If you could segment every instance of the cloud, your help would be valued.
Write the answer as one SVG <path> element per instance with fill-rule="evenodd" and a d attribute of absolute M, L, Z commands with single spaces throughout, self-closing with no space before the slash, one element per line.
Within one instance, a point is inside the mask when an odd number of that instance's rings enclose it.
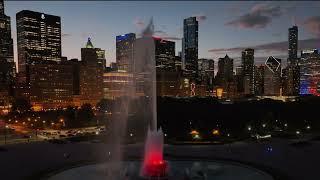
<path fill-rule="evenodd" d="M 251 48 L 255 49 L 256 54 L 264 55 L 268 56 L 276 54 L 286 54 L 288 50 L 288 41 L 283 41 L 279 42 L 276 42 L 258 45 L 246 47 L 243 46 L 241 47 L 227 48 L 211 49 L 207 51 L 219 55 L 226 54 L 226 53 L 239 55 L 243 50 L 247 48 Z M 319 43 L 320 39 L 318 38 L 314 38 L 310 39 L 300 40 L 299 41 L 298 43 L 300 51 L 302 49 L 312 49 L 316 48 Z"/>
<path fill-rule="evenodd" d="M 142 21 L 141 19 L 137 17 L 137 18 L 134 19 L 133 24 L 138 28 L 144 28 L 146 26 L 144 22 L 143 23 L 143 19 Z"/>
<path fill-rule="evenodd" d="M 165 40 L 170 40 L 175 41 L 180 40 L 183 38 L 171 36 L 166 33 L 165 31 L 159 30 L 155 30 L 154 35 L 155 36 L 156 36 Z"/>
<path fill-rule="evenodd" d="M 257 4 L 251 8 L 250 12 L 238 17 L 236 19 L 226 23 L 225 25 L 234 27 L 250 29 L 250 28 L 255 29 L 259 29 L 264 28 L 273 21 L 272 20 L 272 19 L 280 16 L 283 14 L 283 10 L 279 6 L 275 6 L 268 4 Z"/>
<path fill-rule="evenodd" d="M 282 33 L 273 33 L 272 36 L 275 37 L 281 37 L 282 35 Z"/>
<path fill-rule="evenodd" d="M 303 22 L 303 25 L 307 30 L 315 35 L 320 36 L 320 16 L 312 16 L 314 17 L 310 17 Z"/>
<path fill-rule="evenodd" d="M 207 18 L 208 17 L 204 14 L 202 13 L 198 13 L 200 14 L 196 14 L 192 16 L 196 17 L 197 21 L 201 22 L 200 23 L 206 20 Z"/>

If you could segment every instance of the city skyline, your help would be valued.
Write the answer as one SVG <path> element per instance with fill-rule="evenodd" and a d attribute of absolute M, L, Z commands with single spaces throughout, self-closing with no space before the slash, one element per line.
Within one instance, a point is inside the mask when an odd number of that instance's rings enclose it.
<path fill-rule="evenodd" d="M 9 1 L 4 3 L 6 14 L 12 18 L 12 35 L 14 40 L 15 52 L 15 60 L 17 63 L 16 42 L 16 29 L 15 14 L 21 10 L 25 9 L 42 12 L 53 15 L 60 16 L 62 23 L 62 55 L 71 58 L 80 58 L 80 49 L 85 46 L 87 38 L 91 37 L 93 42 L 96 46 L 106 50 L 106 56 L 107 64 L 111 62 L 115 62 L 115 47 L 116 49 L 115 36 L 132 32 L 138 34 L 152 16 L 155 23 L 156 35 L 176 42 L 176 55 L 181 49 L 181 40 L 183 32 L 183 19 L 192 16 L 196 16 L 199 22 L 199 58 L 212 58 L 216 60 L 227 53 L 230 57 L 235 59 L 235 66 L 239 65 L 240 61 L 241 51 L 248 47 L 255 48 L 255 64 L 262 64 L 269 55 L 284 59 L 287 59 L 287 34 L 288 28 L 295 24 L 299 26 L 299 49 L 310 48 L 318 48 L 319 44 L 316 40 L 319 35 L 320 18 L 316 14 L 316 10 L 320 5 L 318 2 L 295 2 L 288 5 L 284 2 L 241 2 L 241 6 L 235 2 L 231 3 L 225 2 L 183 2 L 183 8 L 179 6 L 182 2 L 169 2 L 164 3 L 160 2 L 89 2 L 25 2 Z M 129 12 L 117 13 L 125 5 L 133 10 Z M 74 16 L 80 17 L 75 20 L 72 17 Z M 84 22 L 90 22 L 93 24 L 87 24 Z M 107 10 L 112 8 L 112 12 Z M 107 18 L 115 16 L 117 18 Z M 296 19 L 294 24 L 292 19 Z M 232 11 L 234 13 L 225 13 Z M 161 14 L 162 11 L 167 13 Z M 86 13 L 82 13 L 85 9 Z"/>

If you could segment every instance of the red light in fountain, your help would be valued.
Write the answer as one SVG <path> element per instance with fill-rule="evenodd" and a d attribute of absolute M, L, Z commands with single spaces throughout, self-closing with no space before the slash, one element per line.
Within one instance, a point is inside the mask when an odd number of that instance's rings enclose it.
<path fill-rule="evenodd" d="M 146 177 L 165 177 L 167 176 L 168 166 L 166 161 L 161 160 L 159 161 L 152 161 L 145 164 L 143 172 L 143 176 Z"/>
<path fill-rule="evenodd" d="M 163 160 L 163 134 L 161 129 L 158 131 L 148 131 L 147 140 L 146 139 L 145 150 L 144 161 L 143 163 L 141 175 L 146 178 L 150 178 L 154 177 L 158 179 L 160 178 L 162 179 L 166 179 L 168 172 L 168 164 L 167 162 Z"/>

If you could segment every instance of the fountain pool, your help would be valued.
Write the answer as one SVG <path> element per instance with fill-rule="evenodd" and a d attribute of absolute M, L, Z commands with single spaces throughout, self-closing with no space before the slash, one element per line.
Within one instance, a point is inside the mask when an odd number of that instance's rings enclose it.
<path fill-rule="evenodd" d="M 167 161 L 169 170 L 166 177 L 151 177 L 143 178 L 140 174 L 140 168 L 143 162 L 141 161 L 123 161 L 123 170 L 121 173 L 119 180 L 159 180 L 163 179 L 168 180 L 274 180 L 272 176 L 264 172 L 259 170 L 242 164 L 219 161 L 192 161 L 184 160 L 182 161 L 175 160 L 171 161 Z M 73 168 L 56 174 L 51 177 L 47 180 L 106 180 L 107 172 L 105 167 L 112 166 L 112 163 L 104 163 L 102 164 L 96 164 Z"/>

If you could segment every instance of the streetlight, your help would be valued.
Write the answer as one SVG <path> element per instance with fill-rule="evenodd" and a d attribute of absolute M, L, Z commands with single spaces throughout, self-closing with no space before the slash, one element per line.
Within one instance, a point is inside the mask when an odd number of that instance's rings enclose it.
<path fill-rule="evenodd" d="M 266 124 L 262 124 L 262 127 L 265 128 L 266 126 Z"/>
<path fill-rule="evenodd" d="M 64 119 L 61 118 L 60 121 L 63 125 L 64 128 L 65 126 L 65 124 Z"/>
<path fill-rule="evenodd" d="M 5 132 L 4 141 L 5 145 L 7 141 L 7 129 L 10 127 L 7 125 L 5 125 Z"/>
<path fill-rule="evenodd" d="M 251 126 L 248 126 L 248 131 L 251 131 L 252 130 Z"/>
<path fill-rule="evenodd" d="M 296 131 L 296 134 L 299 135 L 300 133 L 300 131 Z"/>
<path fill-rule="evenodd" d="M 308 126 L 305 128 L 309 130 L 310 129 L 312 128 L 308 125 Z"/>

